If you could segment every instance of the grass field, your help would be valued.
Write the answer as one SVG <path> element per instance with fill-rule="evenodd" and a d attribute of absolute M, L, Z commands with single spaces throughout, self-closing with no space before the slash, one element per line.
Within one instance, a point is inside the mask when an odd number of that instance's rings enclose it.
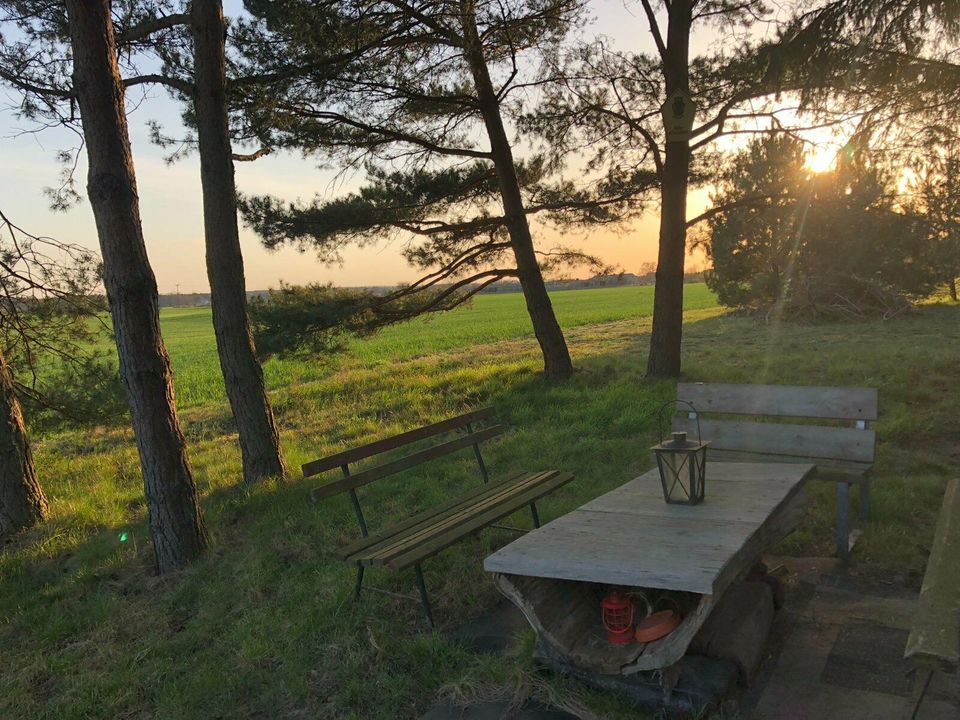
<path fill-rule="evenodd" d="M 175 367 L 178 397 L 213 546 L 208 556 L 175 578 L 154 579 L 137 459 L 130 432 L 121 424 L 49 435 L 36 448 L 37 463 L 51 502 L 52 518 L 0 550 L 0 718 L 413 718 L 442 694 L 552 694 L 588 707 L 599 718 L 635 717 L 620 702 L 564 681 L 539 679 L 531 670 L 529 635 L 509 658 L 477 657 L 422 627 L 418 604 L 373 594 L 351 603 L 352 569 L 333 560 L 332 550 L 356 535 L 350 504 L 341 498 L 313 506 L 307 498 L 313 483 L 298 480 L 250 489 L 239 488 L 239 452 L 220 382 L 208 311 L 178 310 L 163 314 L 164 331 Z M 648 287 L 558 293 L 553 297 L 579 372 L 560 387 L 539 379 L 540 358 L 518 296 L 481 296 L 473 308 L 387 331 L 325 359 L 269 361 L 265 371 L 291 467 L 341 447 L 380 437 L 486 403 L 514 430 L 489 444 L 487 463 L 496 474 L 555 465 L 576 472 L 576 481 L 544 502 L 541 513 L 548 520 L 649 468 L 655 409 L 674 394 L 674 383 L 643 380 L 651 300 Z M 886 322 L 783 325 L 723 314 L 703 286 L 688 286 L 684 355 L 684 377 L 692 380 L 876 386 L 880 389 L 879 453 L 872 498 L 874 514 L 854 555 L 853 571 L 908 585 L 919 583 L 945 479 L 959 471 L 960 306 L 941 304 Z M 480 567 L 485 554 L 509 541 L 510 535 L 494 529 L 427 561 L 424 569 L 442 631 L 496 602 L 497 594 Z M 410 514 L 477 480 L 467 454 L 364 488 L 363 500 L 373 527 Z M 802 528 L 778 550 L 795 554 L 831 553 L 833 487 L 814 485 Z M 369 582 L 382 589 L 410 593 L 414 583 L 410 573 L 371 572 Z M 510 524 L 529 524 L 528 516 L 519 513 Z"/>
<path fill-rule="evenodd" d="M 348 352 L 325 359 L 295 360 L 270 360 L 263 366 L 269 390 L 279 390 L 326 377 L 332 368 L 344 363 L 382 366 L 457 349 L 532 336 L 522 294 L 501 295 L 483 295 L 475 298 L 472 305 L 459 311 L 416 320 L 405 325 L 390 327 L 373 337 L 349 343 Z M 163 328 L 176 374 L 178 405 L 185 408 L 226 401 L 217 358 L 209 310 L 202 308 L 164 310 Z M 566 291 L 553 294 L 553 303 L 562 326 L 566 329 L 646 316 L 652 313 L 653 287 L 636 287 Z M 704 285 L 689 286 L 685 304 L 688 309 L 703 309 L 715 306 L 715 300 Z"/>

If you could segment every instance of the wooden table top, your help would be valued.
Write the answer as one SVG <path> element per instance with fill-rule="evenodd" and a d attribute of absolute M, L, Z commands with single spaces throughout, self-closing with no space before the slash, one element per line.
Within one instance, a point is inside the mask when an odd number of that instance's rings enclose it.
<path fill-rule="evenodd" d="M 668 589 L 711 595 L 720 593 L 746 561 L 756 559 L 769 544 L 782 538 L 783 516 L 816 467 L 810 464 L 708 462 L 704 501 L 695 507 L 665 503 L 656 468 L 542 527 L 532 531 L 487 557 L 483 568 L 491 572 L 598 583 L 621 586 Z"/>

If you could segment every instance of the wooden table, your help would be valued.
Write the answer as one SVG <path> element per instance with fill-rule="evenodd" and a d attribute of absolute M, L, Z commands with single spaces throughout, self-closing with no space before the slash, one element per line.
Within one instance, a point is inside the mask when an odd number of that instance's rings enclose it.
<path fill-rule="evenodd" d="M 498 586 L 524 613 L 539 635 L 570 661 L 583 667 L 595 664 L 610 673 L 612 667 L 626 673 L 666 666 L 679 658 L 723 591 L 756 563 L 763 551 L 793 530 L 801 519 L 803 486 L 816 467 L 808 463 L 708 463 L 705 501 L 695 506 L 668 504 L 663 499 L 658 472 L 654 469 L 513 542 L 486 558 L 484 568 L 494 574 Z M 653 643 L 625 646 L 615 652 L 601 637 L 596 589 L 605 586 L 655 589 L 694 594 L 681 627 L 662 640 Z"/>
<path fill-rule="evenodd" d="M 740 556 L 753 554 L 752 561 L 763 551 L 765 542 L 777 529 L 768 526 L 772 517 L 795 497 L 816 466 L 808 464 L 768 463 L 708 463 L 705 500 L 694 506 L 665 503 L 656 468 L 519 539 L 486 558 L 484 568 L 492 572 L 616 585 L 687 591 L 707 595 L 721 593 Z"/>

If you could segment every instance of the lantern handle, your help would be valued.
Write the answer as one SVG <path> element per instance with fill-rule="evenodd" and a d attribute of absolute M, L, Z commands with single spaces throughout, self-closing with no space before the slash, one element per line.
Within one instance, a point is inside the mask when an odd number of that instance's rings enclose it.
<path fill-rule="evenodd" d="M 698 443 L 702 443 L 702 435 L 700 425 L 700 413 L 692 402 L 678 398 L 678 399 L 668 401 L 661 406 L 657 412 L 659 441 L 662 443 L 664 439 L 663 426 L 663 414 L 665 409 L 670 406 L 674 406 L 674 412 L 676 404 L 682 404 L 687 406 L 692 410 L 696 423 L 698 437 L 697 439 Z"/>
<path fill-rule="evenodd" d="M 681 615 L 681 609 L 679 603 L 671 596 L 664 594 L 657 598 L 656 602 L 653 605 L 654 609 L 660 606 L 662 601 L 666 601 L 673 604 L 676 609 L 678 615 Z"/>
<path fill-rule="evenodd" d="M 653 610 L 653 606 L 645 593 L 640 590 L 636 590 L 626 593 L 631 597 L 638 598 L 642 601 L 645 608 L 645 613 L 643 617 L 646 617 L 652 614 Z"/>

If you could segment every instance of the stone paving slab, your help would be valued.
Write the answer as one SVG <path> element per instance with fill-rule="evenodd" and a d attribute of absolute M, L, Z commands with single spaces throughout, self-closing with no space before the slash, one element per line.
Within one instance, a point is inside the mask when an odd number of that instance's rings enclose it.
<path fill-rule="evenodd" d="M 447 634 L 448 639 L 465 647 L 472 652 L 479 654 L 494 655 L 505 655 L 510 653 L 516 645 L 519 637 L 524 634 L 533 631 L 522 613 L 512 602 L 503 598 L 492 608 Z"/>
<path fill-rule="evenodd" d="M 785 561 L 791 582 L 784 611 L 780 615 L 768 666 L 743 699 L 742 710 L 750 720 L 902 720 L 909 715 L 911 691 L 915 680 L 902 656 L 916 601 L 916 592 L 902 587 L 870 585 L 848 576 L 837 565 Z M 929 688 L 918 719 L 923 720 L 958 720 L 960 716 L 960 689 L 957 679 L 938 675 Z"/>

